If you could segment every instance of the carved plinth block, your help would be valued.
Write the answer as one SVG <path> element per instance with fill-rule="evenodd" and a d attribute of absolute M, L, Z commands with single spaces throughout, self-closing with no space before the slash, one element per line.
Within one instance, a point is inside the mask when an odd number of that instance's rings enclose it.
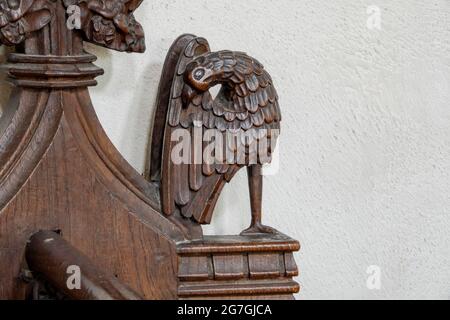
<path fill-rule="evenodd" d="M 179 280 L 178 295 L 185 299 L 202 299 L 207 298 L 211 299 L 245 297 L 273 298 L 275 297 L 292 298 L 292 294 L 299 292 L 300 286 L 293 280 L 299 273 L 292 254 L 300 249 L 300 243 L 282 234 L 273 235 L 237 236 L 205 236 L 203 240 L 192 241 L 180 244 L 176 247 L 179 258 L 178 276 Z"/>

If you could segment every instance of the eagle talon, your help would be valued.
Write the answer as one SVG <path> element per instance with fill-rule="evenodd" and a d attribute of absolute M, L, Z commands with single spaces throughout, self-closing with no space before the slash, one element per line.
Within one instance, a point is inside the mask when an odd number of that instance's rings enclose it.
<path fill-rule="evenodd" d="M 256 224 L 245 230 L 240 234 L 243 236 L 253 235 L 270 234 L 275 234 L 278 232 L 273 228 L 269 227 L 262 224 Z"/>

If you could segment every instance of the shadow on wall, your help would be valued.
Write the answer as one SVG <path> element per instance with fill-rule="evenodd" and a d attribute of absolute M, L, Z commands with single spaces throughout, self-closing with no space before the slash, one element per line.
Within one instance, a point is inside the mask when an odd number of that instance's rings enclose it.
<path fill-rule="evenodd" d="M 124 63 L 128 57 L 123 53 L 116 53 L 110 50 L 87 43 L 85 43 L 86 51 L 97 56 L 95 64 L 104 69 L 105 74 L 98 78 L 98 85 L 90 89 L 92 99 L 100 121 L 114 144 L 132 165 L 142 174 L 150 158 L 142 158 L 143 154 L 148 155 L 148 145 L 155 110 L 154 106 L 163 63 L 153 63 L 137 66 L 133 63 L 126 64 L 126 74 L 132 74 L 137 78 L 133 79 L 134 86 L 129 83 L 124 83 L 127 78 L 118 78 L 119 71 L 116 66 Z M 124 105 L 117 104 L 111 96 L 112 92 L 120 96 L 120 100 L 124 101 L 124 96 L 129 95 L 133 98 Z M 104 123 L 105 119 L 113 123 L 118 123 L 115 127 Z M 121 92 L 111 91 L 117 89 L 121 85 Z M 122 129 L 124 134 L 117 135 Z M 132 162 L 132 159 L 140 159 L 137 161 Z M 151 102 L 148 97 L 152 97 Z"/>
<path fill-rule="evenodd" d="M 128 107 L 127 124 L 127 137 L 123 136 L 124 139 L 120 142 L 124 154 L 131 159 L 139 159 L 143 153 L 140 149 L 142 147 L 146 148 L 145 152 L 146 158 L 145 157 L 144 173 L 147 169 L 150 162 L 151 136 L 156 108 L 156 97 L 162 70 L 162 63 L 150 63 L 145 67 L 141 78 L 135 82 L 139 84 L 135 89 L 131 106 Z M 131 140 L 132 141 L 146 141 L 146 145 L 131 145 L 126 142 Z M 154 97 L 149 101 L 149 95 Z"/>
<path fill-rule="evenodd" d="M 250 201 L 247 182 L 248 183 L 246 170 L 245 168 L 240 171 L 230 183 L 226 185 L 221 195 L 216 207 L 211 225 L 205 226 L 203 227 L 205 235 L 237 235 L 249 226 L 251 214 L 250 205 Z"/>
<path fill-rule="evenodd" d="M 144 174 L 148 173 L 150 169 L 149 166 L 151 159 L 152 135 L 156 110 L 156 103 L 157 93 L 153 94 L 153 99 L 149 102 L 149 91 L 158 90 L 159 82 L 161 75 L 162 67 L 163 67 L 161 63 L 150 63 L 145 69 L 142 78 L 138 83 L 143 83 L 144 85 L 138 87 L 134 95 L 132 106 L 129 108 L 128 119 L 129 123 L 139 123 L 139 125 L 130 126 L 128 134 L 134 141 L 147 141 L 145 156 Z M 143 153 L 135 148 L 134 148 L 124 151 L 133 158 L 138 158 Z M 122 145 L 126 144 L 122 141 Z M 149 113 L 149 109 L 152 111 Z"/>
<path fill-rule="evenodd" d="M 0 75 L 0 116 L 1 116 L 8 100 L 11 91 L 11 87 L 5 80 L 5 74 L 1 72 Z M 0 47 L 0 64 L 1 64 L 5 63 L 6 59 L 6 55 L 12 50 L 5 47 Z"/>
<path fill-rule="evenodd" d="M 106 71 L 101 77 L 97 78 L 98 85 L 90 89 L 102 91 L 107 84 L 111 81 L 113 74 L 108 70 L 112 70 L 113 65 L 112 64 L 112 55 L 111 50 L 86 42 L 84 42 L 84 49 L 87 53 L 95 55 L 98 59 L 93 63 L 102 68 Z"/>

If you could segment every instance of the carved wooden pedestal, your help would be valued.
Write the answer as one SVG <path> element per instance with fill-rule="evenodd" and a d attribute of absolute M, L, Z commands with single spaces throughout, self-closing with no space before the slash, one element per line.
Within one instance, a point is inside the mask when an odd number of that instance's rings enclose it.
<path fill-rule="evenodd" d="M 233 237 L 203 237 L 200 223 L 207 222 L 220 193 L 219 189 L 212 190 L 211 197 L 191 208 L 194 217 L 207 213 L 200 221 L 189 218 L 181 207 L 172 212 L 165 211 L 160 199 L 168 199 L 164 183 L 163 136 L 167 129 L 167 115 L 172 85 L 178 84 L 172 77 L 182 53 L 188 52 L 191 41 L 199 42 L 192 36 L 182 36 L 170 51 L 161 85 L 153 139 L 152 175 L 148 181 L 132 168 L 114 147 L 102 129 L 91 103 L 87 87 L 96 84 L 95 78 L 104 72 L 93 64 L 95 57 L 83 51 L 83 39 L 114 49 L 125 51 L 143 51 L 143 32 L 131 13 L 141 4 L 139 0 L 113 1 L 113 8 L 101 6 L 99 1 L 19 1 L 20 7 L 1 7 L 0 14 L 8 17 L 0 27 L 0 43 L 16 46 L 16 53 L 9 55 L 7 65 L 2 67 L 15 87 L 0 123 L 0 299 L 24 299 L 31 296 L 30 274 L 37 279 L 46 263 L 57 265 L 58 260 L 33 261 L 35 270 L 28 265 L 25 253 L 27 241 L 40 230 L 56 231 L 76 251 L 94 264 L 89 269 L 105 272 L 146 299 L 235 298 L 290 298 L 300 287 L 292 280 L 298 273 L 292 253 L 300 248 L 298 242 L 276 232 Z M 66 25 L 68 4 L 80 5 L 83 15 L 81 30 L 69 30 Z M 77 264 L 77 252 L 65 256 L 49 254 L 47 259 L 67 259 L 64 265 Z M 254 218 L 258 223 L 258 192 L 254 188 Z M 57 288 L 64 284 L 49 276 L 48 281 Z M 275 96 L 268 95 L 266 102 L 275 103 Z M 202 53 L 199 48 L 190 58 Z M 92 298 L 100 295 L 83 295 Z"/>
<path fill-rule="evenodd" d="M 176 249 L 180 258 L 178 273 L 179 280 L 178 295 L 182 298 L 204 299 L 209 298 L 250 298 L 291 299 L 293 294 L 299 292 L 299 285 L 291 279 L 298 276 L 298 270 L 292 253 L 300 249 L 298 242 L 280 234 L 270 236 L 206 237 L 202 240 L 179 244 Z"/>

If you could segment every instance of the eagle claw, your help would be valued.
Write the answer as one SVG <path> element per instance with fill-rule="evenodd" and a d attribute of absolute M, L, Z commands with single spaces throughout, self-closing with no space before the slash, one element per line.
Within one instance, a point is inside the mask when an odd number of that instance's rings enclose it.
<path fill-rule="evenodd" d="M 265 234 L 276 234 L 277 232 L 278 231 L 273 228 L 269 227 L 262 224 L 255 224 L 242 232 L 241 235 L 242 236 L 256 235 Z"/>

